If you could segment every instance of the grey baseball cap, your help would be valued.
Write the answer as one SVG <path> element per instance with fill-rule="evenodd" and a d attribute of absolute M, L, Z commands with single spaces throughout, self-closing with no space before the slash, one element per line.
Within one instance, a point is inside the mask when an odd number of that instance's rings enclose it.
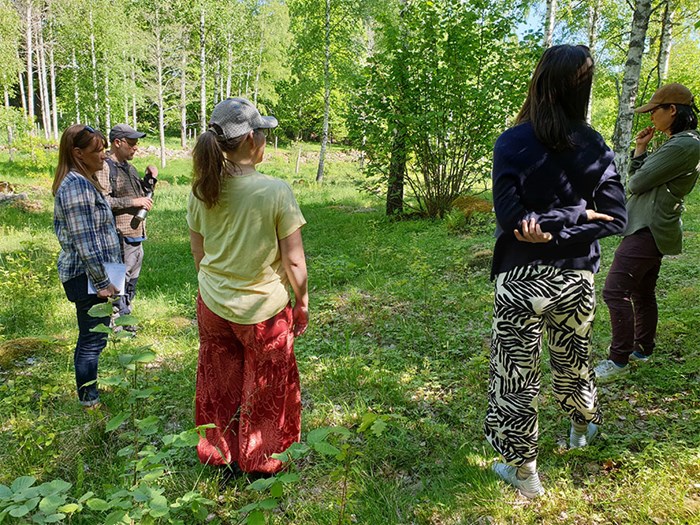
<path fill-rule="evenodd" d="M 117 124 L 110 130 L 109 137 L 109 141 L 112 142 L 117 139 L 139 139 L 145 137 L 146 133 L 136 131 L 135 129 L 130 126 L 126 124 Z"/>
<path fill-rule="evenodd" d="M 259 112 L 249 100 L 239 97 L 224 100 L 217 104 L 212 113 L 209 124 L 212 131 L 227 140 L 244 135 L 253 130 L 262 128 L 267 129 L 277 127 L 278 123 L 276 117 L 266 116 L 261 116 Z"/>

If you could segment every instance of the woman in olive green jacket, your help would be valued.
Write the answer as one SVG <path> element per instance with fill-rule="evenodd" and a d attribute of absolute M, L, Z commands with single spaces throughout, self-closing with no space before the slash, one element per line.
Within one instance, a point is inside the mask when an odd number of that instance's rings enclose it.
<path fill-rule="evenodd" d="M 655 92 L 648 104 L 636 109 L 636 113 L 650 113 L 653 125 L 640 131 L 636 137 L 636 146 L 629 168 L 628 193 L 628 221 L 623 240 L 617 250 L 603 290 L 603 297 L 610 311 L 612 339 L 608 357 L 595 368 L 597 379 L 604 382 L 629 372 L 629 360 L 647 361 L 654 349 L 658 314 L 655 289 L 663 255 L 680 254 L 682 247 L 682 223 L 683 199 L 693 188 L 700 173 L 700 134 L 697 130 L 697 110 L 691 92 L 682 84 L 668 84 Z M 662 132 L 670 138 L 656 151 L 648 156 L 647 147 L 655 132 Z"/>

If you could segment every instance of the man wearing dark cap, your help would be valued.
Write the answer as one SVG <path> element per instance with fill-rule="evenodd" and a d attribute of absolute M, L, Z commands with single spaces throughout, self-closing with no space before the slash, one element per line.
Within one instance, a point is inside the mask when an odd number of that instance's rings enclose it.
<path fill-rule="evenodd" d="M 150 210 L 153 204 L 151 197 L 158 175 L 157 167 L 150 165 L 146 168 L 144 177 L 140 178 L 136 168 L 130 163 L 137 149 L 138 140 L 146 135 L 125 124 L 116 124 L 109 133 L 110 149 L 102 170 L 96 174 L 105 192 L 105 196 L 111 207 L 115 217 L 117 229 L 120 235 L 126 272 L 125 290 L 119 300 L 115 303 L 119 316 L 131 313 L 131 304 L 135 295 L 143 259 L 143 248 L 142 243 L 146 238 L 145 221 L 136 216 L 140 210 Z"/>

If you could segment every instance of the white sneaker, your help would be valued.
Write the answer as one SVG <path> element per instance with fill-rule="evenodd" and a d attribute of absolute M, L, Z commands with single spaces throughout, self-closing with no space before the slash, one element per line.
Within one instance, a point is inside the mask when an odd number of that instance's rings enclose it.
<path fill-rule="evenodd" d="M 594 372 L 598 381 L 602 383 L 609 382 L 629 373 L 629 368 L 627 365 L 623 366 L 619 366 L 611 360 L 607 359 L 602 361 L 595 367 Z"/>
<path fill-rule="evenodd" d="M 589 423 L 585 432 L 577 432 L 572 423 L 570 431 L 569 448 L 571 449 L 585 447 L 598 435 L 599 426 L 593 423 Z"/>
<path fill-rule="evenodd" d="M 503 480 L 518 489 L 522 495 L 530 499 L 543 495 L 545 492 L 542 486 L 537 472 L 522 480 L 517 478 L 517 468 L 513 466 L 497 462 L 492 466 L 492 470 Z"/>

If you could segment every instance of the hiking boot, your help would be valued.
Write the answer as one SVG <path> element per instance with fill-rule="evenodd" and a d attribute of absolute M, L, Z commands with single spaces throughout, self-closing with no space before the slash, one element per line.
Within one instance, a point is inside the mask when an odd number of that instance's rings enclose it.
<path fill-rule="evenodd" d="M 598 381 L 604 383 L 618 379 L 620 377 L 629 373 L 629 367 L 626 365 L 619 366 L 613 361 L 608 359 L 602 361 L 595 367 L 594 372 Z"/>
<path fill-rule="evenodd" d="M 524 496 L 530 499 L 543 495 L 545 491 L 542 486 L 537 472 L 522 480 L 517 477 L 517 468 L 513 466 L 497 462 L 492 466 L 492 470 L 503 480 L 516 488 Z"/>
<path fill-rule="evenodd" d="M 569 448 L 571 449 L 585 447 L 598 435 L 599 426 L 593 423 L 589 423 L 586 430 L 583 432 L 577 432 L 573 425 L 571 425 L 569 441 Z"/>
<path fill-rule="evenodd" d="M 638 351 L 634 351 L 629 357 L 630 362 L 636 361 L 637 362 L 644 362 L 649 360 L 651 356 L 649 355 L 645 355 Z"/>

